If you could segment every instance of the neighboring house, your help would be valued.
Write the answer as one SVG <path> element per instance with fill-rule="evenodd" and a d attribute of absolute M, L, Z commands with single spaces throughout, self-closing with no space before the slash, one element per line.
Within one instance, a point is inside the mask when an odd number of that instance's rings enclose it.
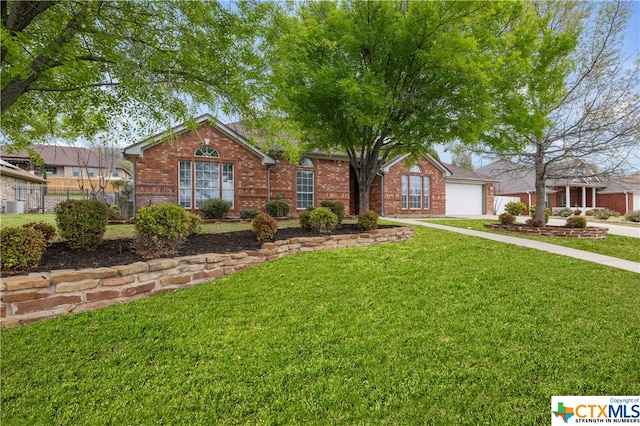
<path fill-rule="evenodd" d="M 545 189 L 545 205 L 556 211 L 562 208 L 580 209 L 584 214 L 587 210 L 599 208 L 608 208 L 623 214 L 640 209 L 640 180 L 638 176 L 625 179 L 598 177 L 584 162 L 577 160 L 569 160 L 558 164 L 550 170 Z M 477 172 L 500 180 L 495 189 L 496 201 L 496 213 L 501 213 L 507 201 L 522 201 L 528 207 L 535 203 L 535 174 L 533 168 L 525 168 L 508 162 L 498 161 L 478 169 Z"/>
<path fill-rule="evenodd" d="M 24 213 L 25 204 L 30 206 L 31 209 L 39 209 L 42 205 L 41 195 L 42 193 L 41 189 L 48 181 L 34 174 L 19 168 L 5 161 L 0 160 L 0 189 L 3 213 Z"/>
<path fill-rule="evenodd" d="M 16 153 L 8 154 L 4 148 L 0 148 L 0 155 L 2 159 L 24 170 L 33 171 L 37 174 L 47 179 L 50 186 L 78 188 L 80 186 L 90 188 L 90 180 L 97 186 L 97 181 L 101 180 L 107 183 L 106 190 L 113 192 L 110 182 L 117 180 L 131 180 L 131 174 L 117 162 L 117 158 L 113 158 L 113 154 L 95 153 L 97 152 L 86 148 L 76 147 L 41 145 L 35 145 L 30 147 L 41 156 L 44 161 L 44 167 L 37 167 L 34 161 L 25 149 Z"/>
<path fill-rule="evenodd" d="M 162 202 L 175 203 L 194 211 L 205 199 L 222 198 L 232 203 L 232 214 L 237 214 L 244 209 L 262 210 L 268 201 L 282 199 L 290 205 L 294 215 L 310 206 L 317 206 L 324 200 L 338 201 L 344 203 L 346 215 L 358 214 L 358 188 L 354 173 L 346 156 L 333 154 L 312 153 L 304 154 L 299 164 L 291 164 L 277 152 L 264 152 L 247 140 L 241 127 L 234 125 L 224 125 L 207 113 L 195 119 L 199 127 L 193 131 L 182 125 L 172 128 L 177 140 L 170 143 L 164 142 L 164 132 L 125 148 L 124 154 L 134 165 L 135 206 L 141 207 Z M 414 215 L 483 214 L 490 210 L 493 203 L 493 187 L 494 179 L 447 165 L 425 154 L 417 164 L 406 168 L 405 157 L 399 157 L 384 165 L 371 188 L 370 207 L 380 214 L 389 216 Z"/>

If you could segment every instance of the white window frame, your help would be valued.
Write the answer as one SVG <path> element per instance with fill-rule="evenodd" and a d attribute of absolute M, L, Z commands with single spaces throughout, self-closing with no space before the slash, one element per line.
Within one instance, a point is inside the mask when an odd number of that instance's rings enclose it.
<path fill-rule="evenodd" d="M 301 169 L 296 171 L 296 209 L 305 209 L 310 206 L 314 206 L 315 194 L 315 174 L 313 170 L 307 170 Z"/>

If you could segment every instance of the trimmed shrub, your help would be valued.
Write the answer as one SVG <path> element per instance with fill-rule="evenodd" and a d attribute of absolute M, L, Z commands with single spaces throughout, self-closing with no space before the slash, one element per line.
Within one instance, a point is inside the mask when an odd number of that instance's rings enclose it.
<path fill-rule="evenodd" d="M 342 224 L 344 218 L 345 212 L 345 208 L 343 202 L 333 201 L 323 201 L 320 203 L 320 207 L 324 207 L 330 209 L 338 218 L 338 225 Z"/>
<path fill-rule="evenodd" d="M 368 231 L 373 230 L 378 228 L 378 218 L 379 218 L 377 213 L 373 211 L 369 211 L 367 212 L 363 212 L 358 215 L 358 228 L 364 231 Z"/>
<path fill-rule="evenodd" d="M 46 242 L 50 242 L 57 233 L 57 231 L 55 226 L 43 221 L 37 222 L 30 222 L 22 225 L 23 228 L 29 227 L 41 232 Z"/>
<path fill-rule="evenodd" d="M 116 205 L 111 205 L 109 208 L 109 215 L 108 219 L 111 220 L 116 220 L 119 218 L 120 214 L 120 208 Z"/>
<path fill-rule="evenodd" d="M 516 220 L 516 216 L 511 213 L 507 212 L 506 212 L 504 213 L 503 213 L 498 217 L 501 224 L 506 225 L 510 225 L 514 224 Z"/>
<path fill-rule="evenodd" d="M 274 200 L 269 202 L 265 205 L 266 213 L 272 217 L 284 217 L 288 215 L 290 210 L 290 206 L 285 201 L 279 200 Z"/>
<path fill-rule="evenodd" d="M 526 204 L 522 202 L 518 201 L 511 201 L 513 202 L 508 202 L 505 206 L 505 211 L 510 214 L 514 216 L 518 216 L 519 215 L 524 211 L 526 210 Z"/>
<path fill-rule="evenodd" d="M 614 210 L 608 209 L 598 209 L 594 211 L 594 218 L 600 220 L 606 220 L 610 218 L 611 217 L 619 217 L 620 213 Z"/>
<path fill-rule="evenodd" d="M 543 227 L 547 224 L 539 220 L 534 218 L 524 221 L 527 226 L 536 227 Z"/>
<path fill-rule="evenodd" d="M 254 209 L 244 209 L 240 211 L 240 218 L 244 220 L 251 220 L 256 217 L 259 213 L 259 211 Z"/>
<path fill-rule="evenodd" d="M 636 210 L 632 212 L 631 212 L 626 215 L 625 216 L 625 220 L 633 222 L 640 222 L 640 210 Z"/>
<path fill-rule="evenodd" d="M 199 231 L 200 218 L 188 212 L 178 205 L 166 203 L 162 203 L 144 208 L 138 211 L 135 222 L 136 238 L 136 252 L 146 259 L 176 254 L 185 242 L 188 236 Z"/>
<path fill-rule="evenodd" d="M 329 233 L 335 229 L 339 221 L 338 216 L 334 213 L 328 208 L 324 207 L 319 207 L 310 212 L 309 219 L 310 226 L 313 231 L 320 233 Z"/>
<path fill-rule="evenodd" d="M 586 216 L 594 216 L 594 214 L 596 210 L 587 210 L 585 213 Z"/>
<path fill-rule="evenodd" d="M 21 227 L 8 227 L 2 230 L 0 237 L 0 269 L 20 271 L 30 269 L 38 265 L 46 248 L 46 241 L 41 231 L 32 227 L 26 226 Z"/>
<path fill-rule="evenodd" d="M 546 207 L 545 207 L 544 211 L 545 219 L 545 224 L 548 223 L 550 215 L 551 215 L 551 209 Z M 535 218 L 536 207 L 535 205 L 531 205 L 529 209 L 531 217 L 534 218 Z"/>
<path fill-rule="evenodd" d="M 277 231 L 278 227 L 278 222 L 271 216 L 265 213 L 260 213 L 255 217 L 251 223 L 252 227 L 252 230 L 258 241 L 262 241 L 269 240 L 273 239 Z"/>
<path fill-rule="evenodd" d="M 567 219 L 565 226 L 571 228 L 586 228 L 587 224 L 587 222 L 586 217 L 582 216 L 572 216 Z"/>
<path fill-rule="evenodd" d="M 311 211 L 307 210 L 302 212 L 299 215 L 299 219 L 300 227 L 306 230 L 311 230 L 311 224 L 310 219 Z"/>
<path fill-rule="evenodd" d="M 568 217 L 574 214 L 573 210 L 570 208 L 564 207 L 566 208 L 561 209 L 558 213 L 561 217 Z"/>
<path fill-rule="evenodd" d="M 71 249 L 76 249 L 95 250 L 102 242 L 105 233 L 109 215 L 109 208 L 107 204 L 96 200 L 67 200 L 55 206 L 56 222 L 60 235 L 67 243 Z"/>
<path fill-rule="evenodd" d="M 202 216 L 206 219 L 224 219 L 228 213 L 231 209 L 232 203 L 228 201 L 220 199 L 208 199 L 203 202 L 198 208 Z"/>

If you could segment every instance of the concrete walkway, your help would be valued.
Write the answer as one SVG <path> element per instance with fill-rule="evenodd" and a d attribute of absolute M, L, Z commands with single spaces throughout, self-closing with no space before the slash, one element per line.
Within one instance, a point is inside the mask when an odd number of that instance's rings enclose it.
<path fill-rule="evenodd" d="M 616 258 L 586 251 L 580 250 L 543 242 L 505 235 L 454 227 L 431 223 L 416 219 L 400 218 L 384 218 L 388 220 L 410 225 L 423 226 L 478 237 L 500 242 L 534 249 L 596 263 L 633 272 L 640 274 L 640 263 Z"/>

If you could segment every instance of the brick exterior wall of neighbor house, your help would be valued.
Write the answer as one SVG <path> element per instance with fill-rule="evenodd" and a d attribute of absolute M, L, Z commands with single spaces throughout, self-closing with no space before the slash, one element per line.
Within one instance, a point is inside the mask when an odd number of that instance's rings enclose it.
<path fill-rule="evenodd" d="M 485 186 L 485 207 L 484 212 L 487 214 L 493 214 L 494 204 L 495 188 L 494 184 L 488 183 Z"/>
<path fill-rule="evenodd" d="M 384 177 L 385 192 L 384 195 L 385 201 L 384 210 L 384 214 L 388 216 L 419 215 L 444 215 L 446 206 L 445 193 L 445 182 L 443 173 L 430 162 L 426 158 L 422 158 L 418 164 L 422 170 L 422 176 L 430 176 L 430 205 L 428 209 L 402 209 L 401 178 L 402 175 L 409 175 L 409 169 L 404 167 L 404 163 L 401 161 L 394 165 Z M 377 206 L 372 203 L 372 207 L 380 208 L 379 198 L 380 200 L 380 182 L 372 187 L 372 197 L 377 196 Z M 379 181 L 380 177 L 375 178 Z M 376 212 L 381 213 L 378 209 Z"/>
<path fill-rule="evenodd" d="M 640 206 L 633 206 L 633 194 L 631 193 L 626 194 L 627 199 L 625 204 L 625 193 L 618 193 L 616 194 L 597 194 L 596 199 L 598 207 L 605 207 L 617 211 L 623 215 L 629 212 L 640 209 Z"/>

